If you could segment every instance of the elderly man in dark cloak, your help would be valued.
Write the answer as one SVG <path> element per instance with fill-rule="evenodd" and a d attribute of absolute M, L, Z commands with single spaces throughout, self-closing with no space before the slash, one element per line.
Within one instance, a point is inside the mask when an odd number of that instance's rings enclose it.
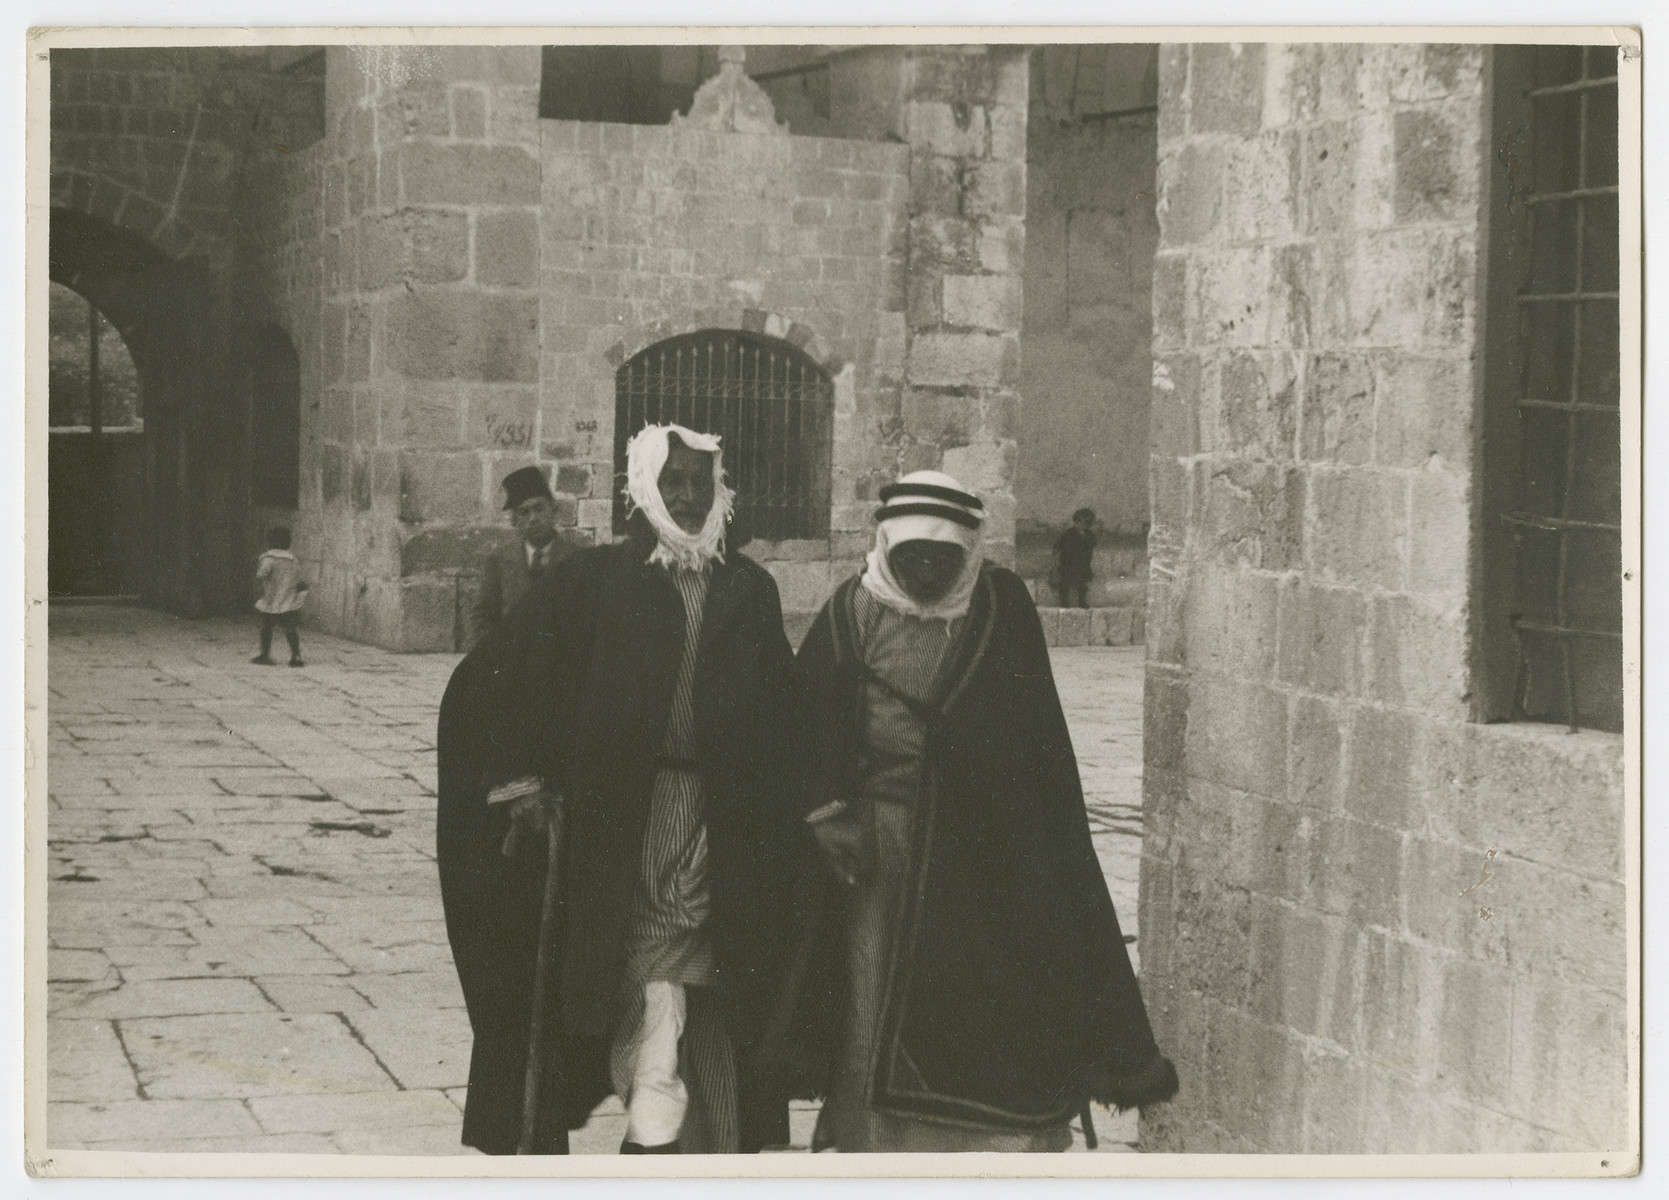
<path fill-rule="evenodd" d="M 949 475 L 923 470 L 882 489 L 875 545 L 861 574 L 845 582 L 821 611 L 797 657 L 809 822 L 829 868 L 810 890 L 794 981 L 776 1019 L 771 1056 L 810 1075 L 808 1090 L 825 1096 L 812 1145 L 846 1151 L 1060 1150 L 1071 1145 L 1069 1122 L 1091 1099 L 1124 1108 L 1168 1100 L 1178 1087 L 1174 1069 L 1157 1048 L 1090 836 L 1078 771 L 1035 604 L 1017 575 L 981 560 L 982 502 Z"/>
<path fill-rule="evenodd" d="M 786 1105 L 766 1095 L 746 1063 L 772 994 L 772 963 L 800 829 L 783 783 L 792 664 L 773 578 L 724 542 L 732 506 L 717 439 L 677 426 L 650 426 L 629 444 L 627 480 L 632 529 L 626 542 L 582 550 L 552 568 L 506 622 L 460 664 L 448 688 L 440 716 L 438 855 L 449 936 L 475 1036 L 462 1141 L 490 1153 L 565 1153 L 568 1136 L 610 1092 L 621 1096 L 628 1112 L 624 1152 L 738 1152 L 786 1141 Z M 537 1020 L 543 1046 L 534 1071 L 537 1102 L 519 1144 L 531 1035 Z M 561 820 L 560 861 L 546 871 L 547 827 Z M 535 977 L 548 978 L 541 1013 L 532 1016 Z"/>

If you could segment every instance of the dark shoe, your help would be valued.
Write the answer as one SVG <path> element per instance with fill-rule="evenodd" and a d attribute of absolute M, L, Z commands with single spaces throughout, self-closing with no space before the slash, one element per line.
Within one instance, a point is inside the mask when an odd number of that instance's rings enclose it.
<path fill-rule="evenodd" d="M 620 1154 L 676 1154 L 681 1153 L 677 1142 L 654 1146 L 644 1146 L 632 1141 L 624 1141 L 620 1148 Z"/>
<path fill-rule="evenodd" d="M 258 655 L 249 660 L 253 663 L 263 665 L 276 665 L 274 660 L 269 655 Z"/>
<path fill-rule="evenodd" d="M 292 658 L 288 664 L 291 667 L 299 668 L 305 665 L 303 660 L 299 658 Z"/>

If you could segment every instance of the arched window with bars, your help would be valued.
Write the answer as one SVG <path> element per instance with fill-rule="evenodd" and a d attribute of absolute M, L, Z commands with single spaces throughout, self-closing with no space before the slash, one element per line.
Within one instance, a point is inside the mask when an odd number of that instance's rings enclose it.
<path fill-rule="evenodd" d="M 706 330 L 657 342 L 623 363 L 616 375 L 614 529 L 624 533 L 626 513 L 620 485 L 624 478 L 627 441 L 647 424 L 674 423 L 721 437 L 728 480 L 737 493 L 737 520 L 750 537 L 771 541 L 824 538 L 828 535 L 832 449 L 833 383 L 825 369 L 791 342 L 744 331 Z"/>

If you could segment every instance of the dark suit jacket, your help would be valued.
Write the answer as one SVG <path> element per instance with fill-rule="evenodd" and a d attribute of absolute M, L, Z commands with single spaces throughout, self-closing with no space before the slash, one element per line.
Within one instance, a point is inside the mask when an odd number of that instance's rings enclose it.
<path fill-rule="evenodd" d="M 478 645 L 504 618 L 530 588 L 535 576 L 528 565 L 526 544 L 519 537 L 510 545 L 497 548 L 483 560 L 481 587 L 470 613 L 466 651 Z M 547 568 L 572 553 L 573 547 L 557 537 L 549 545 Z"/>

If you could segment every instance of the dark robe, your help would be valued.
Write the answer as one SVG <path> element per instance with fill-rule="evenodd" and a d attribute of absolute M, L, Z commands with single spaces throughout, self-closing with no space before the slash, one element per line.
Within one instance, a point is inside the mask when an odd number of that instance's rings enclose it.
<path fill-rule="evenodd" d="M 1034 601 L 1014 573 L 989 565 L 982 572 L 943 700 L 928 721 L 908 881 L 889 942 L 897 947 L 884 992 L 869 1104 L 877 1110 L 941 1121 L 1024 1131 L 1059 1126 L 1090 1099 L 1126 1109 L 1164 1101 L 1177 1091 L 1176 1074 L 1155 1041 L 1092 842 L 1077 767 Z M 797 664 L 806 810 L 858 794 L 862 771 L 864 670 L 852 622 L 853 578 L 823 608 L 800 650 Z M 770 1034 L 769 1056 L 800 1076 L 801 1091 L 825 1095 L 843 1028 L 845 977 L 843 888 L 828 870 L 810 869 L 800 897 L 796 961 Z"/>
<path fill-rule="evenodd" d="M 544 839 L 526 839 L 513 860 L 501 854 L 509 805 L 487 806 L 490 788 L 528 775 L 538 776 L 566 797 L 567 827 L 558 936 L 551 949 L 556 970 L 546 1018 L 554 1082 L 539 1115 L 541 1152 L 564 1152 L 567 1129 L 578 1128 L 609 1092 L 608 1052 L 619 1013 L 624 945 L 655 771 L 683 643 L 684 607 L 665 569 L 645 562 L 652 543 L 637 540 L 580 551 L 548 571 L 503 625 L 458 665 L 441 704 L 438 740 L 438 857 L 448 933 L 475 1036 L 462 1141 L 490 1153 L 514 1153 L 519 1132 L 544 865 Z M 774 581 L 759 565 L 734 552 L 711 570 L 694 684 L 696 759 L 704 781 L 709 851 L 710 931 L 717 961 L 714 989 L 739 1060 L 741 1144 L 744 1150 L 787 1141 L 786 1105 L 744 1068 L 774 993 L 774 962 L 782 941 L 796 848 L 803 834 L 785 777 L 792 663 Z"/>

